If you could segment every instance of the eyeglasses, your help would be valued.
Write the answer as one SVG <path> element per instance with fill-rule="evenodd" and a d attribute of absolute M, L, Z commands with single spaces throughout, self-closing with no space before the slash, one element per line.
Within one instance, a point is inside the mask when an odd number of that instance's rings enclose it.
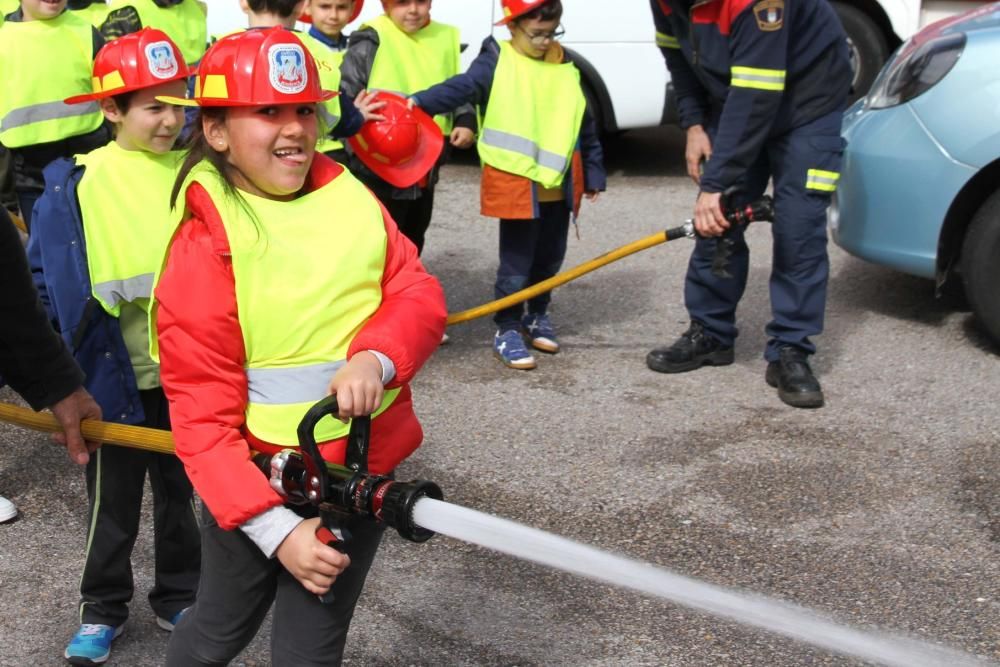
<path fill-rule="evenodd" d="M 549 32 L 529 32 L 517 26 L 533 45 L 540 46 L 544 45 L 547 42 L 558 40 L 565 34 L 565 31 L 560 23 L 556 30 Z"/>

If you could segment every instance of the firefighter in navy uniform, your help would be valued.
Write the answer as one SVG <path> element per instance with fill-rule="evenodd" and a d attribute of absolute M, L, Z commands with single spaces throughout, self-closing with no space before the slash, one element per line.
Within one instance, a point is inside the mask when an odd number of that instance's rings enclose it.
<path fill-rule="evenodd" d="M 773 177 L 776 215 L 773 225 L 773 259 L 770 287 L 772 319 L 766 327 L 767 384 L 777 387 L 782 401 L 795 407 L 821 407 L 824 396 L 807 360 L 816 350 L 809 338 L 822 332 L 829 264 L 826 248 L 826 210 L 837 182 L 844 142 L 839 133 L 852 77 L 843 27 L 826 0 L 696 0 L 651 0 L 657 43 L 665 57 L 677 95 L 681 126 L 687 130 L 687 170 L 700 189 L 694 212 L 695 226 L 700 235 L 691 256 L 685 283 L 685 303 L 691 319 L 690 327 L 671 345 L 651 350 L 646 365 L 658 372 L 673 373 L 732 363 L 736 336 L 735 311 L 746 284 L 750 256 L 741 228 L 730 228 L 720 209 L 723 193 L 730 193 L 730 204 L 738 205 L 759 197 Z M 727 278 L 712 272 L 718 237 L 725 233 L 732 244 Z"/>

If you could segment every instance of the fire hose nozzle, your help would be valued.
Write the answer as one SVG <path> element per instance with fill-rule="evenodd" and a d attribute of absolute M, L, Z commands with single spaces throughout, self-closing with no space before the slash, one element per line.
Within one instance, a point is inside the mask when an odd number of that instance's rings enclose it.
<path fill-rule="evenodd" d="M 373 503 L 376 517 L 396 530 L 402 538 L 415 542 L 424 542 L 431 538 L 435 533 L 416 524 L 413 520 L 413 508 L 417 501 L 425 497 L 437 500 L 443 500 L 442 490 L 435 483 L 423 480 L 415 480 L 408 482 L 390 482 L 383 485 L 376 491 Z"/>

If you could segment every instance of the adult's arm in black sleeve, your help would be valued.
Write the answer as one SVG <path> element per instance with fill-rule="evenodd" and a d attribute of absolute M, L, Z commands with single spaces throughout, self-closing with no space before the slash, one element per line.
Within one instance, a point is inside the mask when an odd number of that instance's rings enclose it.
<path fill-rule="evenodd" d="M 56 404 L 82 386 L 84 376 L 62 340 L 53 330 L 33 284 L 21 240 L 6 210 L 0 207 L 0 285 L 5 286 L 0 292 L 0 375 L 36 410 Z"/>

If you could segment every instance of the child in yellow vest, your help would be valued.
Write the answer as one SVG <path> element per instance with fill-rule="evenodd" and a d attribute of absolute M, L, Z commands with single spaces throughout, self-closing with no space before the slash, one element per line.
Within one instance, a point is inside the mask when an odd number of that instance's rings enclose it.
<path fill-rule="evenodd" d="M 91 62 L 105 41 L 88 21 L 66 10 L 66 1 L 21 0 L 20 8 L 6 15 L 0 26 L 0 78 L 4 88 L 0 96 L 0 143 L 9 151 L 20 215 L 30 227 L 33 207 L 44 186 L 42 171 L 52 160 L 101 147 L 110 140 L 110 130 L 96 104 L 72 106 L 63 104 L 63 98 L 90 90 Z"/>
<path fill-rule="evenodd" d="M 363 7 L 363 0 L 310 0 L 307 4 L 307 15 L 303 18 L 311 23 L 309 34 L 337 53 L 342 54 L 348 49 L 348 36 L 343 32 L 345 27 L 358 17 Z"/>
<path fill-rule="evenodd" d="M 155 287 L 153 313 L 165 389 L 170 399 L 176 449 L 203 501 L 203 572 L 197 600 L 172 635 L 165 661 L 169 667 L 228 664 L 252 640 L 273 604 L 271 659 L 275 665 L 340 664 L 349 623 L 385 526 L 359 516 L 350 521 L 343 553 L 317 540 L 318 512 L 312 505 L 291 505 L 251 459 L 251 450 L 270 456 L 298 444 L 297 427 L 308 409 L 328 395 L 335 395 L 342 419 L 372 414 L 368 469 L 386 476 L 419 445 L 423 434 L 415 416 L 408 382 L 437 347 L 446 316 L 441 285 L 424 271 L 415 251 L 370 192 L 342 166 L 314 151 L 318 132 L 314 107 L 334 93 L 321 90 L 314 61 L 294 32 L 278 28 L 243 31 L 217 40 L 205 55 L 197 75 L 199 120 L 173 192 L 182 220 L 171 241 Z M 324 459 L 343 464 L 347 425 L 326 417 L 314 429 Z M 334 599 L 326 605 L 315 596 L 329 592 Z"/>
<path fill-rule="evenodd" d="M 156 95 L 184 95 L 188 70 L 176 46 L 163 32 L 148 28 L 107 44 L 94 62 L 93 92 L 65 100 L 70 104 L 97 103 L 116 131 L 115 141 L 88 154 L 56 161 L 45 169 L 46 189 L 35 208 L 37 214 L 28 253 L 42 300 L 87 377 L 85 386 L 100 404 L 106 421 L 170 430 L 170 417 L 156 363 L 150 358 L 148 315 L 153 276 L 175 222 L 168 196 L 180 163 L 180 154 L 172 150 L 183 125 L 183 109 L 156 100 Z M 180 461 L 175 456 L 107 445 L 98 450 L 87 465 L 87 487 L 91 505 L 86 557 L 80 588 L 80 626 L 64 654 L 74 664 L 97 664 L 107 660 L 112 641 L 122 633 L 134 592 L 130 556 L 138 532 L 145 480 L 148 473 L 153 495 L 155 579 L 148 598 L 160 627 L 170 631 L 185 609 L 193 604 L 199 578 L 200 534 L 193 506 L 193 490 Z"/>
<path fill-rule="evenodd" d="M 341 68 L 343 92 L 352 97 L 366 89 L 373 91 L 385 90 L 406 96 L 458 74 L 460 50 L 458 31 L 454 27 L 432 21 L 430 17 L 431 0 L 382 0 L 385 14 L 366 23 L 351 35 L 348 50 Z M 437 168 L 446 156 L 442 153 L 442 159 L 419 183 L 407 188 L 397 188 L 379 178 L 352 154 L 348 163 L 355 174 L 371 189 L 387 208 L 403 233 L 421 250 L 432 215 L 434 188 L 438 177 Z M 475 112 L 470 104 L 455 111 L 454 121 L 451 113 L 436 118 L 441 129 L 455 147 L 464 148 L 472 145 L 476 125 Z"/>
<path fill-rule="evenodd" d="M 468 102 L 479 105 L 484 116 L 478 146 L 483 165 L 481 192 L 481 214 L 500 218 L 500 260 L 495 287 L 495 298 L 502 298 L 556 275 L 565 257 L 569 222 L 578 212 L 583 195 L 593 202 L 607 184 L 597 130 L 587 111 L 578 70 L 568 61 L 558 41 L 562 8 L 560 0 L 502 0 L 505 16 L 501 23 L 510 28 L 511 40 L 498 43 L 492 36 L 485 40 L 481 51 L 466 73 L 413 96 L 411 101 L 430 113 L 439 113 Z M 495 313 L 494 354 L 509 368 L 525 370 L 535 368 L 536 361 L 523 342 L 522 333 L 536 350 L 554 354 L 561 349 L 547 310 L 552 296 L 546 292 L 523 303 L 516 304 Z"/>

